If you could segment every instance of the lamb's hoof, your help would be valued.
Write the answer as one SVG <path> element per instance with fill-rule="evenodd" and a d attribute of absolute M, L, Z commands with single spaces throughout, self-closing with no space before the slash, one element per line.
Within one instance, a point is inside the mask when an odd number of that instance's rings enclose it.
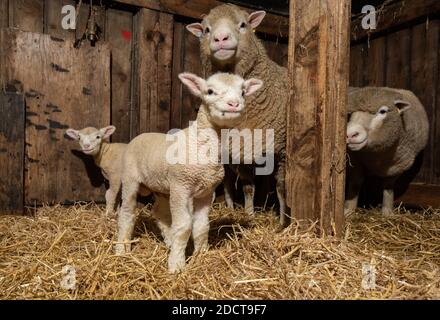
<path fill-rule="evenodd" d="M 184 259 L 182 263 L 182 261 L 172 262 L 174 261 L 169 261 L 168 264 L 168 272 L 172 274 L 176 274 L 182 272 L 185 268 L 186 264 Z"/>
<path fill-rule="evenodd" d="M 382 212 L 381 210 L 383 216 L 392 216 L 393 214 L 393 209 L 387 208 L 382 208 Z"/>
<path fill-rule="evenodd" d="M 116 244 L 114 248 L 115 250 L 115 254 L 119 256 L 124 255 L 130 252 L 130 251 L 126 246 L 125 244 L 119 243 L 117 244 Z"/>

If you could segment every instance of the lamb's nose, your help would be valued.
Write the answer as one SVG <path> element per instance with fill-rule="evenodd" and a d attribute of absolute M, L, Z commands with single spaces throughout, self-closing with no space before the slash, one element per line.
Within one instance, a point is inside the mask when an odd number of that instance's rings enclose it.
<path fill-rule="evenodd" d="M 238 108 L 239 104 L 238 102 L 228 102 L 228 106 L 231 108 Z"/>
<path fill-rule="evenodd" d="M 347 139 L 353 139 L 359 136 L 360 133 L 357 131 L 353 131 L 355 132 L 351 132 L 347 134 Z"/>
<path fill-rule="evenodd" d="M 83 146 L 85 149 L 89 149 L 90 148 L 90 144 L 84 144 Z"/>

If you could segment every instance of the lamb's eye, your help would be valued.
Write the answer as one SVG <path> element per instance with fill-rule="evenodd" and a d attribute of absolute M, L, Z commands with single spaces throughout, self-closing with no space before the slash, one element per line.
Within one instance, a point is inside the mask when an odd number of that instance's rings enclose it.
<path fill-rule="evenodd" d="M 240 28 L 246 28 L 246 24 L 247 23 L 243 22 L 240 24 Z"/>
<path fill-rule="evenodd" d="M 244 98 L 246 91 L 245 90 L 242 90 L 242 95 Z"/>
<path fill-rule="evenodd" d="M 205 34 L 206 34 L 210 33 L 210 29 L 211 28 L 207 27 L 205 29 Z"/>
<path fill-rule="evenodd" d="M 97 136 L 96 139 L 100 139 L 101 137 L 102 136 Z"/>
<path fill-rule="evenodd" d="M 208 91 L 208 95 L 213 95 L 214 93 L 215 92 L 211 89 L 208 89 L 207 93 Z"/>

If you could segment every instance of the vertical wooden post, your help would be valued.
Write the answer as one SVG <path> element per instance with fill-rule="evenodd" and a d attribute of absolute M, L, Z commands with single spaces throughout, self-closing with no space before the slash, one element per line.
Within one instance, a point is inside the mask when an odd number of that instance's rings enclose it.
<path fill-rule="evenodd" d="M 320 234 L 341 234 L 343 227 L 343 212 L 345 177 L 346 104 L 349 73 L 349 35 L 351 0 L 297 0 L 290 2 L 289 69 L 291 103 L 288 109 L 287 160 L 287 200 L 293 216 L 301 220 L 319 221 Z"/>

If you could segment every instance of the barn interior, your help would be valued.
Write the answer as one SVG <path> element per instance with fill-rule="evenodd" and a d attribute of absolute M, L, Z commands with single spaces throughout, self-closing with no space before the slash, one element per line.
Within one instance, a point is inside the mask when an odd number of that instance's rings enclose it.
<path fill-rule="evenodd" d="M 305 230 L 296 222 L 282 232 L 276 230 L 277 203 L 273 177 L 258 177 L 255 202 L 259 212 L 255 221 L 245 217 L 240 206 L 235 211 L 225 208 L 220 187 L 212 216 L 210 239 L 211 250 L 199 257 L 202 263 L 191 260 L 188 270 L 178 276 L 167 275 L 164 262 L 167 252 L 149 214 L 152 199 L 139 199 L 139 223 L 136 231 L 137 243 L 134 254 L 127 258 L 115 258 L 112 252 L 116 219 L 105 216 L 103 207 L 106 182 L 91 158 L 80 152 L 77 144 L 65 135 L 66 128 L 99 127 L 111 124 L 118 128 L 111 141 L 127 143 L 142 132 L 166 132 L 173 128 L 183 128 L 196 117 L 198 101 L 178 81 L 177 75 L 184 71 L 200 74 L 199 41 L 185 30 L 185 25 L 197 21 L 212 8 L 224 2 L 236 4 L 250 10 L 266 10 L 269 14 L 257 31 L 270 57 L 282 66 L 289 65 L 289 0 L 263 1 L 238 0 L 228 1 L 200 0 L 186 1 L 156 0 L 0 0 L 0 148 L 0 244 L 0 298 L 111 299 L 204 299 L 217 298 L 290 299 L 439 298 L 440 206 L 440 91 L 440 2 L 436 0 L 356 0 L 351 3 L 349 82 L 350 87 L 385 86 L 409 89 L 415 93 L 426 108 L 431 127 L 429 144 L 413 167 L 397 182 L 396 216 L 384 219 L 375 207 L 381 200 L 381 180 L 371 177 L 361 193 L 361 208 L 357 214 L 346 219 L 344 230 L 335 237 L 320 237 L 319 226 L 311 225 Z M 65 30 L 61 25 L 62 7 L 70 4 L 77 9 L 76 30 Z M 364 5 L 373 5 L 377 10 L 377 29 L 366 31 L 361 26 Z M 62 267 L 73 264 L 77 271 L 77 285 L 72 289 L 61 289 Z M 372 289 L 362 286 L 365 266 L 377 269 L 377 283 Z M 236 199 L 239 204 L 244 200 L 238 180 Z"/>

